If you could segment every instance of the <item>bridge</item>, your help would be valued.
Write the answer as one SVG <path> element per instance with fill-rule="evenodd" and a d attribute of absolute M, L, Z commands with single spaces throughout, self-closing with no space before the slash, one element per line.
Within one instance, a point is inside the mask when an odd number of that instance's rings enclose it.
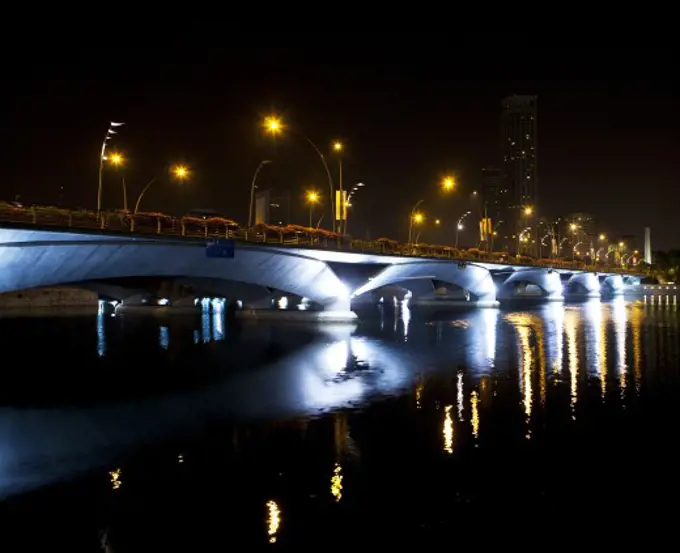
<path fill-rule="evenodd" d="M 352 320 L 361 307 L 387 300 L 410 298 L 412 305 L 495 307 L 501 302 L 528 298 L 549 301 L 621 294 L 625 283 L 639 283 L 639 274 L 608 267 L 592 267 L 556 260 L 498 260 L 483 252 L 463 251 L 441 246 L 402 244 L 383 239 L 371 243 L 325 232 L 265 228 L 241 230 L 234 222 L 183 218 L 175 221 L 160 214 L 148 214 L 131 220 L 127 214 L 102 217 L 60 210 L 40 215 L 34 208 L 9 217 L 0 210 L 0 293 L 60 285 L 75 285 L 97 291 L 103 297 L 129 304 L 142 301 L 144 291 L 123 283 L 146 277 L 163 279 L 212 295 L 240 302 L 245 309 L 261 314 L 283 296 L 294 299 L 305 312 L 295 314 L 320 320 Z"/>

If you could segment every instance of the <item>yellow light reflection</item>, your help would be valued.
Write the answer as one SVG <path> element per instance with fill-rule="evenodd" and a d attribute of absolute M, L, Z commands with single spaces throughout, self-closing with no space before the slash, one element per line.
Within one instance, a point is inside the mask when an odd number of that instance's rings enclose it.
<path fill-rule="evenodd" d="M 278 505 L 275 501 L 271 500 L 266 503 L 267 511 L 267 531 L 270 543 L 275 543 L 277 539 L 277 534 L 281 524 L 281 511 Z"/>
<path fill-rule="evenodd" d="M 422 396 L 424 388 L 424 381 L 422 376 L 419 376 L 415 391 L 416 401 L 416 405 L 417 409 L 421 409 L 422 406 L 421 401 Z"/>
<path fill-rule="evenodd" d="M 343 478 L 341 465 L 337 462 L 334 467 L 333 474 L 331 478 L 331 495 L 335 498 L 336 502 L 340 501 L 342 497 L 342 488 L 343 490 L 342 482 Z"/>
<path fill-rule="evenodd" d="M 531 416 L 533 399 L 533 394 L 532 371 L 534 360 L 530 340 L 531 330 L 531 326 L 536 323 L 533 316 L 527 313 L 512 313 L 505 317 L 514 326 L 518 338 L 519 360 L 519 382 L 525 414 L 527 419 Z M 530 433 L 528 433 L 526 438 L 530 438 Z"/>
<path fill-rule="evenodd" d="M 476 440 L 479 436 L 479 417 L 478 406 L 479 400 L 477 392 L 473 391 L 471 395 L 471 409 L 472 413 L 471 418 L 473 435 Z"/>
<path fill-rule="evenodd" d="M 122 484 L 121 478 L 122 474 L 121 469 L 115 469 L 109 472 L 112 489 L 115 490 L 119 489 Z"/>
<path fill-rule="evenodd" d="M 575 409 L 578 399 L 578 376 L 579 360 L 577 336 L 578 332 L 578 314 L 573 310 L 567 310 L 565 314 L 565 332 L 567 340 L 568 356 L 570 380 L 570 392 L 572 417 L 575 421 Z"/>
<path fill-rule="evenodd" d="M 643 312 L 640 307 L 636 305 L 631 309 L 630 316 L 630 320 L 632 332 L 633 348 L 633 361 L 636 393 L 639 394 L 641 390 L 642 378 L 642 326 Z"/>
<path fill-rule="evenodd" d="M 545 406 L 546 402 L 547 386 L 547 377 L 545 333 L 542 319 L 537 319 L 533 327 L 535 332 L 537 348 L 539 368 L 540 388 L 540 401 L 542 406 Z"/>
<path fill-rule="evenodd" d="M 453 452 L 454 436 L 453 419 L 451 415 L 452 405 L 446 405 L 444 411 L 445 411 L 445 415 L 442 433 L 444 441 L 443 449 L 445 453 L 452 454 Z"/>

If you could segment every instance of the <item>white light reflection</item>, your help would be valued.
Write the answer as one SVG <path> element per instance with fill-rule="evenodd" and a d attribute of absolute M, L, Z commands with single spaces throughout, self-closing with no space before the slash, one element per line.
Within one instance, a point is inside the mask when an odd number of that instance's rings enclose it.
<path fill-rule="evenodd" d="M 212 340 L 217 341 L 224 340 L 225 336 L 224 325 L 224 310 L 221 310 L 213 312 L 212 317 Z"/>
<path fill-rule="evenodd" d="M 572 419 L 576 418 L 575 410 L 578 399 L 578 374 L 579 364 L 578 341 L 578 312 L 571 308 L 566 310 L 565 315 L 565 331 L 567 339 L 568 356 L 570 383 L 570 399 Z"/>
<path fill-rule="evenodd" d="M 336 378 L 329 378 L 329 346 L 328 342 L 315 341 L 254 371 L 244 371 L 232 378 L 158 397 L 143 397 L 124 402 L 75 409 L 67 408 L 59 409 L 28 408 L 20 411 L 7 407 L 0 407 L 0 442 L 3 446 L 0 462 L 0 499 L 82 474 L 100 465 L 102 460 L 101 437 L 106 436 L 106 455 L 119 456 L 132 447 L 160 443 L 180 433 L 197 431 L 216 418 L 238 418 L 242 420 L 281 420 L 287 417 L 306 416 L 360 406 L 366 398 L 392 396 L 412 389 L 417 367 L 422 366 L 427 357 L 418 353 L 410 353 L 392 343 L 365 338 L 354 338 L 346 325 L 324 325 L 323 331 L 333 343 L 350 341 L 350 350 L 356 359 L 355 370 L 346 370 Z M 49 436 L 50 439 L 25 439 L 29 436 Z M 59 459 L 60 463 L 50 463 L 49 459 Z"/>
<path fill-rule="evenodd" d="M 159 330 L 159 343 L 160 347 L 167 350 L 169 347 L 169 330 L 167 326 L 161 326 Z"/>
<path fill-rule="evenodd" d="M 408 306 L 409 301 L 408 297 L 401 302 L 401 318 L 403 325 L 403 331 L 404 341 L 407 341 L 408 337 L 408 333 L 409 325 L 411 318 L 411 314 L 410 310 Z"/>
<path fill-rule="evenodd" d="M 548 365 L 552 370 L 554 374 L 559 374 L 562 368 L 563 360 L 564 334 L 564 320 L 565 308 L 563 303 L 559 302 L 550 302 L 545 306 L 543 311 L 547 336 L 546 341 L 546 353 Z"/>
<path fill-rule="evenodd" d="M 463 378 L 463 374 L 460 370 L 457 375 L 457 401 L 458 417 L 459 421 L 464 422 L 464 401 Z"/>
<path fill-rule="evenodd" d="M 606 352 L 603 351 L 603 307 L 599 300 L 590 300 L 584 305 L 585 327 L 585 344 L 586 350 L 585 357 L 585 364 L 589 373 L 592 370 L 600 381 L 601 385 L 601 393 L 603 400 L 606 392 Z"/>
<path fill-rule="evenodd" d="M 627 382 L 627 363 L 626 340 L 627 310 L 624 297 L 617 297 L 612 302 L 612 316 L 616 345 L 616 364 L 619 375 L 619 382 L 621 398 L 625 398 Z"/>
<path fill-rule="evenodd" d="M 211 338 L 211 317 L 209 309 L 203 309 L 201 317 L 201 337 L 204 344 L 210 343 Z"/>
<path fill-rule="evenodd" d="M 490 372 L 495 365 L 497 332 L 497 323 L 499 314 L 499 310 L 494 308 L 483 308 L 471 313 L 468 318 L 464 323 L 468 333 L 467 360 L 468 365 L 477 372 Z M 464 322 L 460 320 L 459 324 Z"/>
<path fill-rule="evenodd" d="M 107 348 L 106 345 L 106 332 L 105 325 L 104 321 L 106 316 L 102 308 L 97 316 L 97 352 L 99 357 L 105 357 Z"/>

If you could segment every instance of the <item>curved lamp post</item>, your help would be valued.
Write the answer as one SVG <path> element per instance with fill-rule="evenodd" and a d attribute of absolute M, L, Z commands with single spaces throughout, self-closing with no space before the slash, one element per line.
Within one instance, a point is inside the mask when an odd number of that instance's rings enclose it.
<path fill-rule="evenodd" d="M 255 171 L 251 182 L 250 197 L 249 209 L 248 224 L 248 228 L 252 228 L 253 216 L 254 200 L 254 196 L 256 185 L 256 180 L 261 169 L 267 164 L 272 162 L 269 160 L 262 160 Z"/>
<path fill-rule="evenodd" d="M 418 214 L 416 212 L 418 208 L 425 200 L 419 200 L 413 207 L 410 213 L 409 222 L 408 240 L 408 244 L 411 245 L 413 237 L 413 224 Z M 422 220 L 422 215 L 419 219 Z M 420 222 L 419 220 L 415 222 Z"/>
<path fill-rule="evenodd" d="M 118 132 L 113 129 L 125 124 L 121 122 L 110 122 L 109 126 L 102 144 L 100 155 L 98 186 L 97 207 L 97 213 L 99 214 L 101 210 L 102 195 L 103 175 L 104 161 L 107 161 L 106 150 L 107 142 Z"/>
<path fill-rule="evenodd" d="M 333 199 L 333 195 L 334 189 L 332 176 L 324 155 L 314 142 L 307 136 L 299 133 L 295 133 L 303 137 L 311 147 L 315 150 L 321 161 L 328 177 L 329 190 L 331 202 L 332 230 L 335 231 L 335 213 Z M 286 129 L 280 117 L 274 116 L 267 116 L 264 120 L 262 125 L 265 131 L 272 136 L 276 136 L 280 134 Z"/>

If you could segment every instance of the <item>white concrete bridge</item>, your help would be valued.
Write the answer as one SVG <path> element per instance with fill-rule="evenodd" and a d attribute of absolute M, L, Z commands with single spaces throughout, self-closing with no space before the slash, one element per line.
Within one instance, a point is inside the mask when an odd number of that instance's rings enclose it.
<path fill-rule="evenodd" d="M 353 310 L 357 305 L 375 303 L 387 292 L 397 290 L 408 294 L 414 304 L 494 306 L 500 302 L 528 298 L 558 302 L 566 297 L 597 297 L 602 294 L 615 295 L 623 292 L 624 278 L 640 282 L 635 276 L 564 268 L 511 265 L 466 259 L 441 259 L 401 255 L 387 255 L 235 241 L 222 241 L 229 251 L 226 256 L 211 254 L 204 238 L 122 234 L 0 225 L 0 293 L 56 285 L 79 285 L 93 287 L 107 297 L 123 301 L 134 301 L 138 291 L 115 285 L 116 279 L 154 277 L 175 281 L 217 295 L 240 301 L 248 309 L 272 307 L 272 298 L 283 295 L 306 299 L 310 304 L 309 315 L 319 319 L 344 320 L 357 318 Z"/>

